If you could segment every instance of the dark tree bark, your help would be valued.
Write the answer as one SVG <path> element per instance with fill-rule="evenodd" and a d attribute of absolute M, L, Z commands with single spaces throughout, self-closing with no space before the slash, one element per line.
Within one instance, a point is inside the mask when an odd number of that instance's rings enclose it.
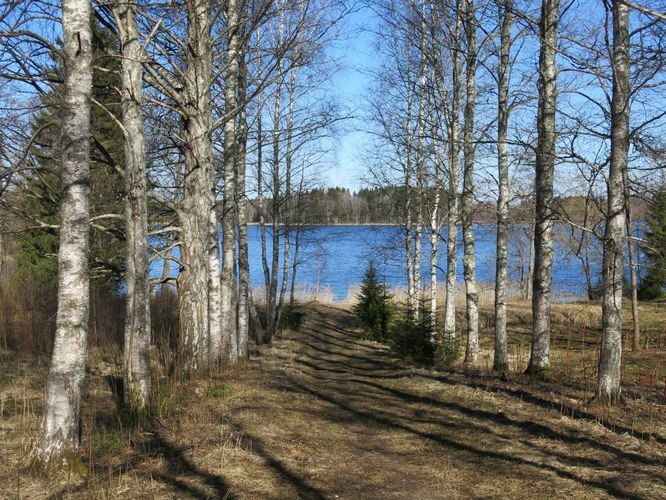
<path fill-rule="evenodd" d="M 498 74 L 498 124 L 497 128 L 498 136 L 497 142 L 499 195 L 497 205 L 496 273 L 495 288 L 495 344 L 493 370 L 506 374 L 508 370 L 508 348 L 506 324 L 506 299 L 508 275 L 508 231 L 509 187 L 508 132 L 509 108 L 509 72 L 511 41 L 511 27 L 513 15 L 513 10 L 512 0 L 504 0 L 500 5 L 500 44 Z"/>
<path fill-rule="evenodd" d="M 531 354 L 527 372 L 538 376 L 550 367 L 550 316 L 553 251 L 553 224 L 554 218 L 553 193 L 554 170 L 556 154 L 556 131 L 555 127 L 557 91 L 557 70 L 556 66 L 557 34 L 560 0 L 543 0 L 540 27 L 539 98 L 537 122 L 538 138 L 536 153 L 536 172 L 535 183 L 536 205 L 535 238 L 535 265 L 533 279 L 532 311 L 533 323 Z"/>

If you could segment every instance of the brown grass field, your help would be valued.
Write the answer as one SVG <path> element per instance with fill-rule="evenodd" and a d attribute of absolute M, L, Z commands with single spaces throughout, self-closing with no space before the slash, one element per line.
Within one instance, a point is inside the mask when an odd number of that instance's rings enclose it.
<path fill-rule="evenodd" d="M 249 362 L 205 380 L 177 381 L 157 374 L 154 417 L 136 424 L 119 411 L 114 393 L 119 357 L 93 350 L 83 406 L 82 455 L 87 474 L 83 480 L 65 475 L 48 479 L 31 474 L 29 457 L 42 410 L 47 361 L 3 351 L 0 378 L 1 443 L 0 448 L 0 498 L 247 498 L 251 499 L 326 498 L 368 499 L 379 498 L 421 499 L 470 497 L 527 498 L 666 498 L 666 316 L 662 306 L 642 305 L 641 314 L 649 348 L 636 355 L 626 350 L 624 360 L 625 402 L 612 410 L 586 404 L 593 392 L 599 340 L 599 305 L 561 304 L 553 309 L 553 367 L 546 380 L 535 382 L 520 374 L 529 356 L 529 303 L 510 304 L 511 357 L 514 374 L 502 382 L 487 372 L 491 357 L 492 310 L 482 309 L 483 359 L 477 370 L 455 368 L 434 370 L 404 366 L 383 346 L 360 339 L 348 309 L 318 304 L 303 306 L 306 320 L 298 332 L 286 331 L 272 346 L 256 351 Z"/>

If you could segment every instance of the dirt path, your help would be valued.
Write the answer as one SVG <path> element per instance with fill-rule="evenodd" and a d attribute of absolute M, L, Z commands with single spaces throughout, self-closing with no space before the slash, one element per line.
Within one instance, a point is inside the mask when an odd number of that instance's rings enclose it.
<path fill-rule="evenodd" d="M 594 423 L 571 419 L 515 398 L 447 381 L 446 377 L 399 368 L 386 353 L 363 342 L 347 330 L 348 313 L 322 306 L 309 312 L 302 330 L 278 341 L 261 362 L 259 382 L 249 372 L 232 384 L 233 395 L 225 402 L 223 437 L 227 433 L 225 448 L 211 451 L 201 465 L 218 462 L 213 477 L 228 477 L 210 492 L 210 481 L 189 472 L 183 480 L 201 483 L 199 492 L 222 493 L 241 498 L 410 498 L 494 497 L 551 498 L 616 496 L 666 498 L 666 459 L 663 447 L 614 433 Z M 202 454 L 192 453 L 193 462 Z"/>
<path fill-rule="evenodd" d="M 259 358 L 213 384 L 190 386 L 178 404 L 180 410 L 132 448 L 132 455 L 115 465 L 109 464 L 109 476 L 94 487 L 94 479 L 84 490 L 66 489 L 66 493 L 97 495 L 102 489 L 107 496 L 226 498 L 334 498 L 358 499 L 391 498 L 418 499 L 468 497 L 540 498 L 666 498 L 666 447 L 659 443 L 650 443 L 611 431 L 595 423 L 563 417 L 559 413 L 506 394 L 479 389 L 443 374 L 402 368 L 383 350 L 360 340 L 349 330 L 350 313 L 321 305 L 309 310 L 301 330 L 281 338 Z"/>

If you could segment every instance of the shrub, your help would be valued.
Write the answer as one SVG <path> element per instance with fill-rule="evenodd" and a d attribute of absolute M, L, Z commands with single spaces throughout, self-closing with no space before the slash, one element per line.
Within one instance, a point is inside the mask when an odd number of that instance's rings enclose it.
<path fill-rule="evenodd" d="M 398 356 L 406 361 L 419 364 L 432 365 L 435 359 L 436 345 L 432 343 L 432 336 L 433 330 L 431 318 L 429 312 L 423 312 L 418 319 L 408 316 L 401 319 L 395 324 L 391 330 L 390 340 L 391 350 Z"/>
<path fill-rule="evenodd" d="M 437 353 L 437 360 L 440 361 L 446 365 L 452 365 L 460 358 L 462 351 L 462 340 L 460 336 L 456 336 L 444 335 Z"/>
<path fill-rule="evenodd" d="M 231 395 L 231 389 L 227 385 L 222 382 L 216 384 L 209 387 L 207 391 L 208 397 L 215 398 L 223 398 L 227 397 Z"/>
<path fill-rule="evenodd" d="M 300 328 L 305 314 L 302 310 L 298 310 L 294 307 L 290 306 L 284 310 L 280 316 L 279 325 L 279 330 L 285 330 L 298 331 Z"/>
<path fill-rule="evenodd" d="M 394 306 L 392 303 L 392 295 L 389 291 L 389 287 L 384 283 L 380 283 L 378 277 L 376 268 L 372 260 L 366 270 L 359 295 L 359 301 L 354 307 L 354 312 L 360 325 L 363 329 L 366 337 L 372 340 L 379 341 L 384 341 L 388 340 L 390 327 L 394 314 Z"/>

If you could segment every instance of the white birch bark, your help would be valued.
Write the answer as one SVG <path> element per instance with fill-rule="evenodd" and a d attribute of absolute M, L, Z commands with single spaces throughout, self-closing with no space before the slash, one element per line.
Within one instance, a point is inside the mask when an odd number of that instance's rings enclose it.
<path fill-rule="evenodd" d="M 476 101 L 476 69 L 477 65 L 476 38 L 477 25 L 474 0 L 465 0 L 465 26 L 467 46 L 466 59 L 466 99 L 464 113 L 463 152 L 464 156 L 463 189 L 461 199 L 461 216 L 463 228 L 464 252 L 463 262 L 466 296 L 467 341 L 465 356 L 465 363 L 471 365 L 477 362 L 479 353 L 478 308 L 478 293 L 476 279 L 476 263 L 475 242 L 473 230 L 474 178 L 475 155 L 474 134 L 474 125 Z"/>
<path fill-rule="evenodd" d="M 448 230 L 447 239 L 447 272 L 444 331 L 445 340 L 452 341 L 456 336 L 455 296 L 457 267 L 457 229 L 459 212 L 458 201 L 459 196 L 458 189 L 460 145 L 460 112 L 461 90 L 461 65 L 458 47 L 460 40 L 462 24 L 461 13 L 461 0 L 457 0 L 455 7 L 455 25 L 452 43 L 452 63 L 453 67 L 452 84 L 451 112 L 449 130 L 449 183 L 447 225 Z"/>
<path fill-rule="evenodd" d="M 430 341 L 434 346 L 436 343 L 436 329 L 437 323 L 436 319 L 437 311 L 437 274 L 439 254 L 440 231 L 439 216 L 440 195 L 439 182 L 435 183 L 435 192 L 430 221 L 430 245 L 431 249 L 430 260 L 430 315 L 432 327 L 430 334 Z M 438 166 L 435 170 L 441 170 L 442 166 Z"/>
<path fill-rule="evenodd" d="M 416 187 L 418 192 L 414 250 L 414 299 L 417 309 L 423 308 L 422 299 L 423 287 L 421 269 L 422 239 L 424 216 L 424 191 L 426 186 L 425 159 L 426 85 L 426 37 L 427 33 L 425 20 L 426 14 L 425 2 L 421 2 L 421 18 L 419 34 L 419 50 L 420 62 L 419 62 L 417 95 L 418 99 L 416 150 Z M 431 318 L 434 326 L 435 317 Z"/>
<path fill-rule="evenodd" d="M 234 365 L 238 359 L 238 341 L 236 320 L 234 308 L 235 304 L 236 282 L 234 275 L 236 240 L 235 178 L 237 138 L 237 119 L 233 116 L 224 124 L 224 196 L 222 222 L 223 235 L 222 248 L 222 328 L 227 341 L 227 353 L 229 365 Z M 239 16 L 239 6 L 237 0 L 229 0 L 226 5 L 227 17 L 227 40 L 225 86 L 225 108 L 228 113 L 238 108 L 238 87 L 240 47 Z"/>
<path fill-rule="evenodd" d="M 560 0 L 543 0 L 540 28 L 539 99 L 537 122 L 538 138 L 536 153 L 536 173 L 535 182 L 536 204 L 535 239 L 535 264 L 533 280 L 532 312 L 533 326 L 531 354 L 527 373 L 538 375 L 550 367 L 550 297 L 552 281 L 553 241 L 553 190 L 556 137 L 555 121 L 557 92 L 557 71 L 555 58 L 557 50 L 557 32 Z"/>
<path fill-rule="evenodd" d="M 208 288 L 210 273 L 211 219 L 213 183 L 212 146 L 210 134 L 212 121 L 211 113 L 212 50 L 211 31 L 211 0 L 189 0 L 186 4 L 189 51 L 186 55 L 186 67 L 184 72 L 183 131 L 185 168 L 183 201 L 178 211 L 181 230 L 180 235 L 182 268 L 178 278 L 181 356 L 184 372 L 191 373 L 209 366 L 209 341 Z"/>
<path fill-rule="evenodd" d="M 407 303 L 408 315 L 414 318 L 418 318 L 418 304 L 415 298 L 416 294 L 415 289 L 415 277 L 414 256 L 412 242 L 413 238 L 412 195 L 412 118 L 413 96 L 411 89 L 411 66 L 408 64 L 406 77 L 407 81 L 407 111 L 405 119 L 404 139 L 405 149 L 404 185 L 405 189 L 405 249 L 407 280 Z M 410 46 L 408 42 L 408 51 Z"/>
<path fill-rule="evenodd" d="M 210 218 L 209 231 L 210 231 L 208 256 L 209 260 L 208 293 L 208 317 L 209 339 L 209 352 L 211 367 L 217 367 L 221 363 L 224 346 L 224 334 L 222 328 L 222 297 L 221 276 L 219 235 L 217 209 L 214 206 L 210 213 Z"/>
<path fill-rule="evenodd" d="M 629 13 L 628 8 L 623 2 L 613 1 L 613 53 L 612 57 L 613 77 L 613 92 L 611 106 L 611 154 L 610 169 L 607 186 L 607 202 L 606 225 L 603 243 L 603 278 L 602 319 L 603 333 L 599 364 L 596 397 L 601 403 L 612 404 L 621 398 L 622 319 L 622 294 L 624 263 L 625 195 L 623 172 L 627 167 L 629 140 L 629 116 L 630 94 Z"/>
<path fill-rule="evenodd" d="M 35 458 L 44 468 L 59 467 L 75 461 L 79 446 L 81 389 L 85 373 L 89 310 L 89 278 L 88 265 L 89 243 L 89 219 L 90 114 L 92 87 L 92 39 L 90 23 L 91 16 L 90 3 L 86 0 L 62 0 L 63 49 L 65 61 L 64 99 L 61 111 L 61 135 L 62 165 L 61 170 L 62 192 L 58 262 L 58 304 L 55 339 L 48 378 L 45 410 L 35 451 Z"/>
<path fill-rule="evenodd" d="M 135 5 L 128 1 L 119 1 L 113 8 L 120 35 L 122 60 L 121 65 L 122 81 L 121 98 L 124 139 L 126 204 L 125 209 L 126 241 L 126 309 L 124 339 L 124 396 L 126 404 L 140 410 L 149 407 L 151 390 L 150 356 L 151 325 L 148 244 L 148 223 L 146 185 L 146 167 L 144 141 L 143 118 L 141 107 L 143 99 L 142 89 L 143 79 L 143 51 L 136 24 Z"/>
<path fill-rule="evenodd" d="M 270 274 L 269 286 L 267 292 L 267 319 L 266 332 L 270 343 L 277 332 L 279 319 L 278 298 L 278 282 L 280 247 L 280 228 L 279 224 L 281 212 L 280 208 L 281 196 L 280 159 L 281 111 L 284 72 L 282 56 L 278 53 L 275 90 L 273 105 L 272 157 L 271 173 L 272 189 L 272 240 Z M 278 28 L 277 43 L 278 48 L 282 46 L 285 26 L 284 11 L 281 8 Z"/>
<path fill-rule="evenodd" d="M 498 122 L 497 131 L 498 173 L 499 193 L 497 205 L 496 275 L 495 284 L 495 344 L 493 370 L 504 374 L 508 369 L 508 349 L 506 323 L 506 293 L 508 270 L 508 220 L 509 198 L 509 173 L 507 140 L 508 134 L 509 106 L 508 102 L 509 86 L 509 67 L 511 43 L 512 0 L 504 0 L 500 5 L 500 43 L 498 73 Z"/>

